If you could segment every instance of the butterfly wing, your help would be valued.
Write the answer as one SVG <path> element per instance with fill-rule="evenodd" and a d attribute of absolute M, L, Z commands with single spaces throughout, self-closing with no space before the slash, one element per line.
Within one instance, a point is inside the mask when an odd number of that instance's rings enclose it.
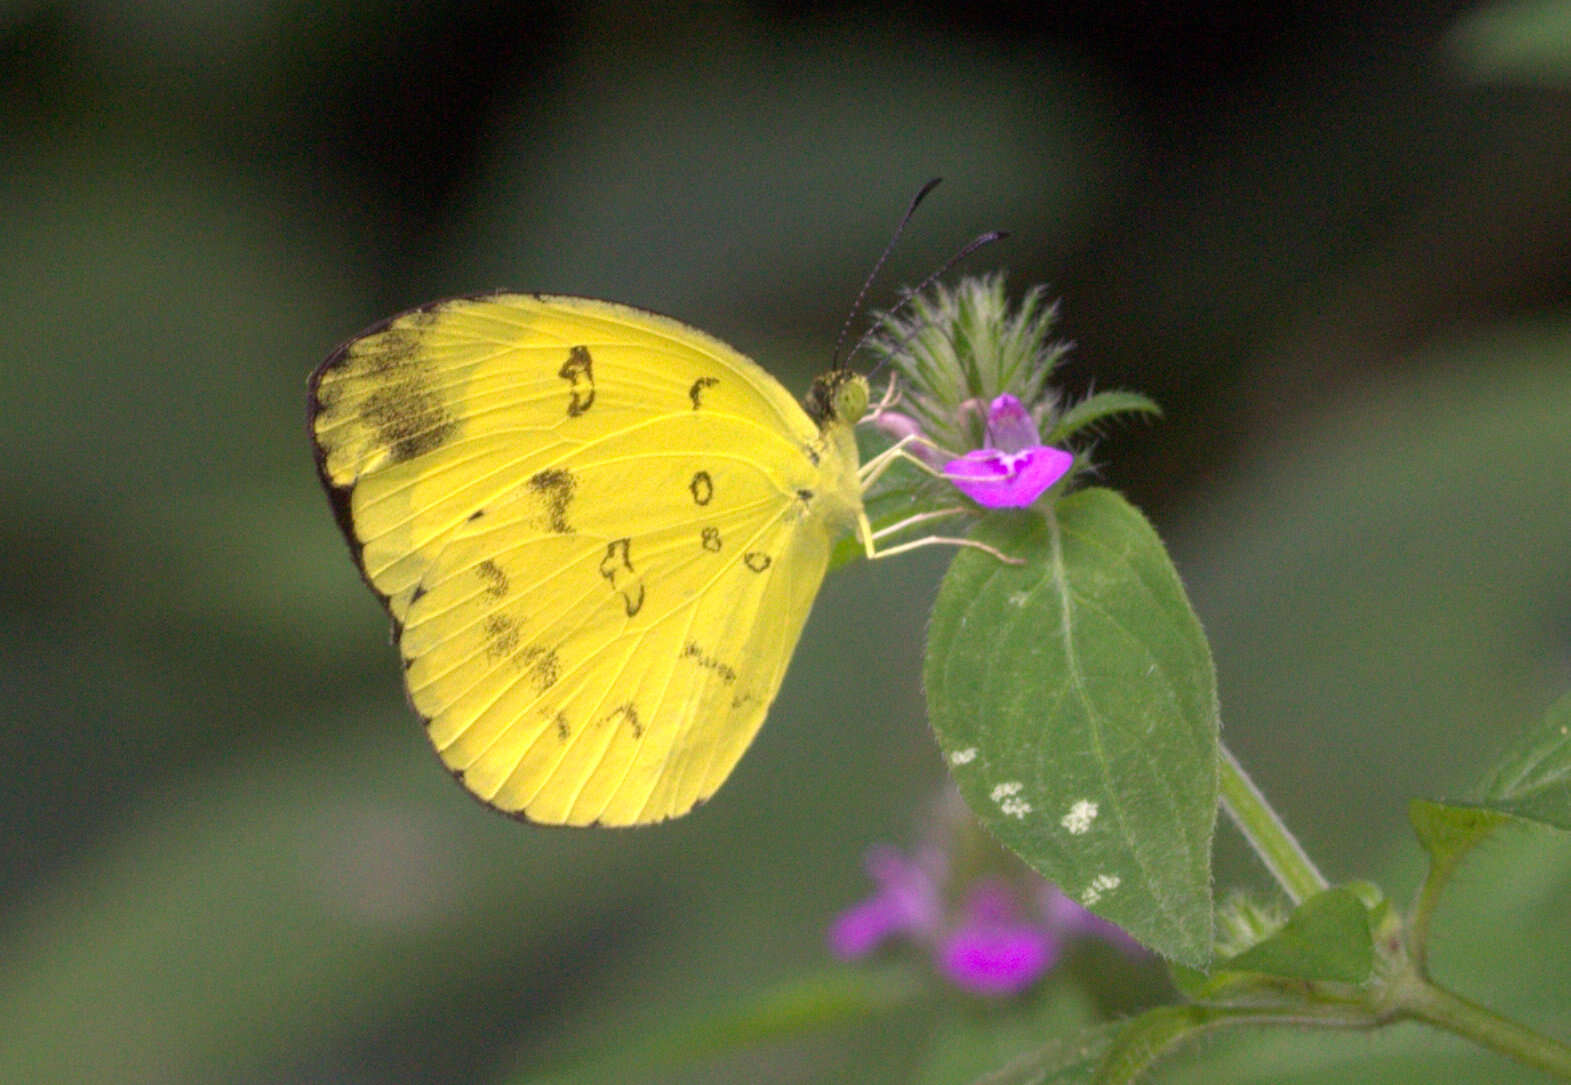
<path fill-rule="evenodd" d="M 723 343 L 666 317 L 590 299 L 503 294 L 444 302 L 399 316 L 340 347 L 311 379 L 312 421 L 320 471 L 363 572 L 393 617 L 408 690 L 442 759 L 476 796 L 503 811 L 554 824 L 638 824 L 680 815 L 717 790 L 755 734 L 777 690 L 827 565 L 830 544 L 857 504 L 854 446 L 844 433 L 825 435 L 771 376 Z"/>

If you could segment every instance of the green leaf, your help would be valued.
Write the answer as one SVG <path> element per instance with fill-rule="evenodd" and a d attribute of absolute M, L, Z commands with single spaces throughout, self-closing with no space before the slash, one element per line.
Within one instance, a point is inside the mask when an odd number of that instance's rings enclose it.
<path fill-rule="evenodd" d="M 1556 702 L 1537 725 L 1486 777 L 1482 786 L 1483 799 L 1479 804 L 1442 803 L 1419 799 L 1409 801 L 1409 817 L 1418 839 L 1430 857 L 1430 868 L 1414 908 L 1412 940 L 1421 954 L 1425 952 L 1430 924 L 1441 893 L 1464 857 L 1480 842 L 1504 826 L 1516 823 L 1536 823 L 1571 830 L 1571 695 Z"/>
<path fill-rule="evenodd" d="M 1441 881 L 1448 876 L 1468 851 L 1499 828 L 1512 822 L 1510 816 L 1498 811 L 1483 807 L 1446 804 L 1415 798 L 1409 802 L 1409 817 L 1419 841 L 1429 855 L 1432 867 Z"/>
<path fill-rule="evenodd" d="M 925 675 L 931 721 L 965 801 L 998 839 L 1079 901 L 1167 957 L 1202 968 L 1209 961 L 1212 933 L 1210 853 L 1218 797 L 1216 687 L 1208 646 L 1164 547 L 1142 515 L 1112 490 L 1091 489 L 1068 496 L 1045 516 L 1026 512 L 986 520 L 972 536 L 1025 561 L 1017 566 L 972 549 L 958 554 L 941 587 L 930 629 Z"/>
<path fill-rule="evenodd" d="M 1125 1022 L 1110 1022 L 1089 1028 L 1075 1034 L 1058 1038 L 1018 1057 L 999 1069 L 974 1081 L 973 1085 L 1091 1085 L 1112 1043 L 1125 1026 Z"/>
<path fill-rule="evenodd" d="M 1571 830 L 1571 694 L 1554 703 L 1539 723 L 1498 765 L 1483 784 L 1484 804 L 1492 809 L 1565 830 Z"/>
<path fill-rule="evenodd" d="M 1373 966 L 1373 948 L 1368 910 L 1359 895 L 1347 887 L 1334 887 L 1305 900 L 1275 934 L 1222 964 L 1223 970 L 1253 972 L 1306 980 L 1361 983 L 1368 978 Z"/>
<path fill-rule="evenodd" d="M 1430 928 L 1441 894 L 1461 861 L 1476 845 L 1503 826 L 1516 820 L 1509 814 L 1484 807 L 1444 804 L 1415 798 L 1409 802 L 1409 818 L 1420 842 L 1430 857 L 1430 866 L 1413 909 L 1409 939 L 1421 960 L 1427 952 Z"/>
<path fill-rule="evenodd" d="M 1133 413 L 1161 415 L 1159 404 L 1142 394 L 1117 390 L 1109 390 L 1094 394 L 1068 408 L 1059 418 L 1044 438 L 1044 444 L 1058 445 L 1079 431 L 1118 414 Z"/>

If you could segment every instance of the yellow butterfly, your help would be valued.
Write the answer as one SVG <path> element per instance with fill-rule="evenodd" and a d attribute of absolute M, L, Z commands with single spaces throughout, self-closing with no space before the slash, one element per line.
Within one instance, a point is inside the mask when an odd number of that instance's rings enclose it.
<path fill-rule="evenodd" d="M 717 791 L 755 735 L 778 691 L 839 535 L 853 530 L 873 557 L 875 537 L 861 495 L 890 459 L 878 457 L 860 466 L 853 427 L 868 405 L 866 379 L 839 368 L 815 381 L 804 409 L 760 366 L 720 341 L 674 320 L 617 303 L 574 297 L 500 293 L 443 301 L 396 316 L 342 345 L 314 372 L 309 384 L 310 424 L 320 473 L 360 569 L 391 614 L 409 696 L 443 762 L 478 799 L 508 814 L 551 824 L 632 826 L 682 815 Z M 939 540 L 929 538 L 877 551 L 880 555 Z"/>

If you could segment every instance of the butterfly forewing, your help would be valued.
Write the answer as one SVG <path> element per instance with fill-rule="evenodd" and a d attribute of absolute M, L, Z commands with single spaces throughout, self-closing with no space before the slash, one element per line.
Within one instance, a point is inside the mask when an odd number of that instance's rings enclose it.
<path fill-rule="evenodd" d="M 768 373 L 720 342 L 667 318 L 588 299 L 498 295 L 448 302 L 399 317 L 342 347 L 313 378 L 314 427 L 321 467 L 364 572 L 394 617 L 410 695 L 443 759 L 478 797 L 502 809 L 548 822 L 631 824 L 682 814 L 717 789 L 761 724 L 803 625 L 854 486 L 854 446 L 826 438 Z M 817 496 L 828 489 L 840 499 L 827 505 Z"/>

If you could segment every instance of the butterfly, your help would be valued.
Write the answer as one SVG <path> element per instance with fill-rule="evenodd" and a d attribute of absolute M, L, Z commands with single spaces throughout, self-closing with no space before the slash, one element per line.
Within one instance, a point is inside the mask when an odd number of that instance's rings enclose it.
<path fill-rule="evenodd" d="M 869 405 L 867 380 L 841 367 L 816 380 L 803 406 L 759 365 L 707 333 L 639 308 L 581 297 L 499 293 L 441 301 L 391 318 L 343 344 L 310 376 L 309 421 L 319 474 L 362 575 L 391 615 L 407 693 L 443 763 L 476 798 L 502 812 L 544 824 L 627 826 L 683 815 L 718 790 L 760 729 L 802 632 L 837 538 L 850 531 L 876 553 L 862 494 L 887 461 L 860 464 L 853 427 Z"/>

